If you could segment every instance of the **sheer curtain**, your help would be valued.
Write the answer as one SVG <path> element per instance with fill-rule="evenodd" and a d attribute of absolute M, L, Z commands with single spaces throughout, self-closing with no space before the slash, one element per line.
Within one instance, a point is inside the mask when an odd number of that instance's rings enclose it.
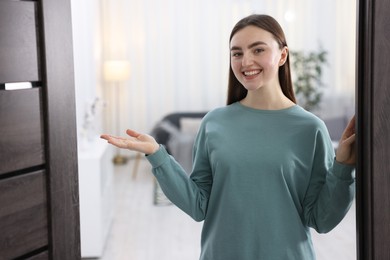
<path fill-rule="evenodd" d="M 253 13 L 263 13 L 270 14 L 278 20 L 284 29 L 291 50 L 316 50 L 321 46 L 329 52 L 329 64 L 325 69 L 324 81 L 326 85 L 325 95 L 328 100 L 336 100 L 333 96 L 353 98 L 355 74 L 355 48 L 356 2 L 351 0 L 342 1 L 298 0 L 210 0 L 102 0 L 103 32 L 103 59 L 128 59 L 131 64 L 131 76 L 122 89 L 121 101 L 123 114 L 122 123 L 123 127 L 129 127 L 148 132 L 156 122 L 168 113 L 175 111 L 205 111 L 225 104 L 229 63 L 229 35 L 232 28 L 239 19 Z"/>

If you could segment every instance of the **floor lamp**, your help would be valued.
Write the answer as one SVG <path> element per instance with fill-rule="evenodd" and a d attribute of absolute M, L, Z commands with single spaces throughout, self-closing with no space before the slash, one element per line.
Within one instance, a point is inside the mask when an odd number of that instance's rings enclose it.
<path fill-rule="evenodd" d="M 120 99 L 120 91 L 121 83 L 129 79 L 130 75 L 130 64 L 128 61 L 120 60 L 112 60 L 104 62 L 104 77 L 107 82 L 111 82 L 113 85 L 115 93 L 115 106 L 116 110 L 115 111 L 116 127 L 115 132 L 118 137 L 121 131 L 120 126 L 121 128 L 120 121 L 121 119 L 120 114 L 121 110 Z M 120 149 L 116 147 L 116 153 L 113 159 L 114 164 L 125 164 L 127 160 L 125 157 L 120 154 Z"/>

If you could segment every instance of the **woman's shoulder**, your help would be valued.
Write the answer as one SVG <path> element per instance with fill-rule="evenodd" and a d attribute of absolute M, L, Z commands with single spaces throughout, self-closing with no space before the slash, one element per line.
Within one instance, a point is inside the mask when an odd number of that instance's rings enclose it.
<path fill-rule="evenodd" d="M 218 107 L 211 110 L 205 115 L 204 120 L 205 121 L 209 120 L 213 120 L 217 118 L 226 117 L 232 116 L 231 115 L 234 109 L 231 109 L 234 107 L 231 105 L 226 105 L 228 106 Z"/>
<path fill-rule="evenodd" d="M 319 129 L 323 129 L 326 128 L 324 121 L 317 115 L 309 111 L 308 111 L 301 107 L 297 105 L 298 109 L 294 110 L 297 112 L 293 115 L 295 115 L 295 119 L 298 123 L 302 125 L 309 126 Z"/>

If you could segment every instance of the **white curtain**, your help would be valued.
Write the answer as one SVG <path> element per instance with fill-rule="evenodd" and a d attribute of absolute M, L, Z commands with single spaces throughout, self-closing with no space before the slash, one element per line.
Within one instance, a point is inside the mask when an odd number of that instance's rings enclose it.
<path fill-rule="evenodd" d="M 284 29 L 291 50 L 316 50 L 321 46 L 330 53 L 324 77 L 326 96 L 347 96 L 352 100 L 354 95 L 355 69 L 355 48 L 356 4 L 355 0 L 336 1 L 302 0 L 166 0 L 102 0 L 103 29 L 103 59 L 128 59 L 131 64 L 131 78 L 123 84 L 121 91 L 121 125 L 123 129 L 129 127 L 148 132 L 158 120 L 168 113 L 176 111 L 206 111 L 225 104 L 229 63 L 229 37 L 231 29 L 239 19 L 253 13 L 263 13 L 270 14 L 278 20 Z M 108 87 L 105 96 L 113 102 Z"/>

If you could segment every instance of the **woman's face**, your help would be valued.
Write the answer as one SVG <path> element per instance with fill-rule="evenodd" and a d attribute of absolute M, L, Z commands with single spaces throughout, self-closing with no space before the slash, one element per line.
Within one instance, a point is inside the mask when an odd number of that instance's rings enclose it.
<path fill-rule="evenodd" d="M 257 90 L 263 87 L 275 88 L 280 86 L 278 76 L 279 66 L 283 65 L 287 57 L 288 50 L 286 46 L 281 50 L 277 42 L 271 33 L 255 26 L 248 26 L 235 33 L 230 42 L 231 62 L 231 66 L 234 74 L 238 80 L 248 91 Z"/>

